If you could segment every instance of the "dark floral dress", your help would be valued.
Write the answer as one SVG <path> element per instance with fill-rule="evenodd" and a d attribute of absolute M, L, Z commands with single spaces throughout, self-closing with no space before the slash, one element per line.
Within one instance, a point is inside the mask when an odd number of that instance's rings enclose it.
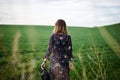
<path fill-rule="evenodd" d="M 72 46 L 71 37 L 69 35 L 65 34 L 61 34 L 57 33 L 58 34 L 53 34 L 51 35 L 49 44 L 46 54 L 45 58 L 50 59 L 50 70 L 51 80 L 70 80 L 69 73 L 69 61 L 73 58 L 72 51 Z"/>

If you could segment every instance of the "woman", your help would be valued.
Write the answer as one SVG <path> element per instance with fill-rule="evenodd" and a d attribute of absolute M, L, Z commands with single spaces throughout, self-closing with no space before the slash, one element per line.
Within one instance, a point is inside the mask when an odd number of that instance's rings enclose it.
<path fill-rule="evenodd" d="M 71 36 L 69 35 L 68 34 L 65 21 L 61 19 L 59 19 L 55 24 L 54 31 L 53 29 L 53 34 L 51 35 L 48 48 L 44 59 L 42 65 L 41 63 L 41 68 L 44 69 L 46 61 L 50 58 L 50 73 L 51 80 L 70 80 L 69 71 L 73 66 L 72 62 L 71 62 L 73 58 L 72 51 L 72 47 Z M 52 52 L 52 56 L 50 57 L 50 56 Z"/>

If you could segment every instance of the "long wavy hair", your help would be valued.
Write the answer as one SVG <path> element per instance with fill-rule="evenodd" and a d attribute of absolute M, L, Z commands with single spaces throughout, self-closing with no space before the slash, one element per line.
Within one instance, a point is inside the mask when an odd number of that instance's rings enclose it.
<path fill-rule="evenodd" d="M 55 26 L 53 30 L 53 33 L 59 33 L 68 34 L 66 23 L 63 19 L 58 19 L 56 23 L 55 22 Z"/>

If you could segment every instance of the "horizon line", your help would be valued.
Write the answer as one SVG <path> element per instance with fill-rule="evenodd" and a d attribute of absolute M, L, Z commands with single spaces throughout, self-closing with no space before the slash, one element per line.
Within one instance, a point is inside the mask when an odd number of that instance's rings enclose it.
<path fill-rule="evenodd" d="M 2 25 L 18 25 L 19 27 L 19 25 L 23 26 L 21 25 L 25 26 L 23 25 L 32 26 L 51 26 L 52 27 L 53 26 L 54 28 L 54 25 L 50 25 L 42 24 L 14 24 L 10 23 L 4 24 L 0 23 L 0 27 Z M 97 26 L 79 26 L 77 25 L 78 26 L 71 25 L 66 26 L 68 27 L 84 27 L 88 28 L 92 27 L 90 28 L 94 27 L 98 27 L 107 26 L 111 25 L 120 24 L 120 22 L 118 23 L 109 24 Z"/>

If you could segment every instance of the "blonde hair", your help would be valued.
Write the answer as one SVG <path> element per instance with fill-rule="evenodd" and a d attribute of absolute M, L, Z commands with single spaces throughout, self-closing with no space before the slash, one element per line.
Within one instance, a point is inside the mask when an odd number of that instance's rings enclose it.
<path fill-rule="evenodd" d="M 59 33 L 68 34 L 66 23 L 63 19 L 58 19 L 56 23 L 55 22 L 55 26 L 53 30 L 53 33 Z"/>

